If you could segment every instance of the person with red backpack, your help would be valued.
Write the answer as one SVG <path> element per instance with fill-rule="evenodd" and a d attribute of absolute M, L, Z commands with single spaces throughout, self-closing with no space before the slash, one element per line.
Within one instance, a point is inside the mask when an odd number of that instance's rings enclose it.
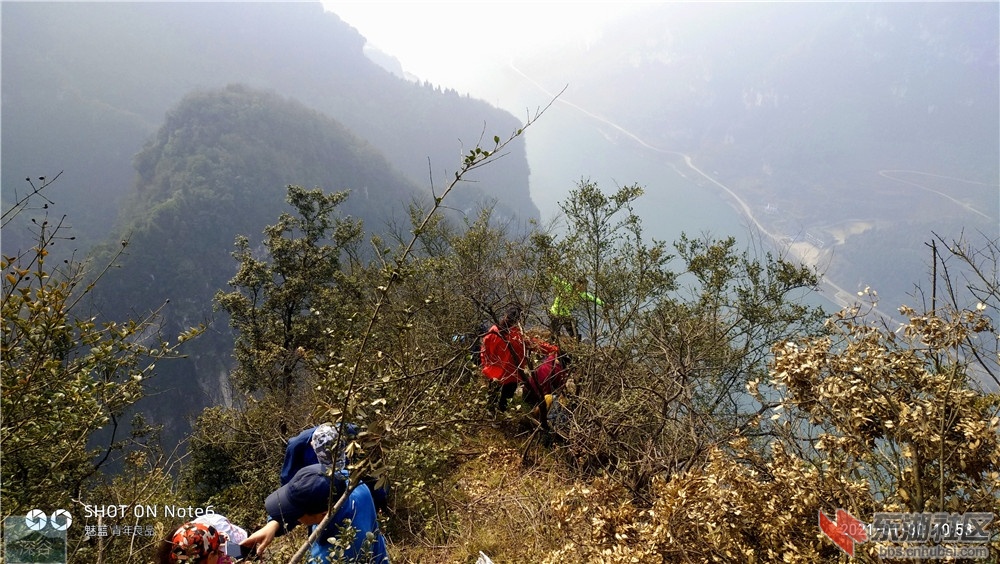
<path fill-rule="evenodd" d="M 519 328 L 524 314 L 519 305 L 511 305 L 496 324 L 484 335 L 480 355 L 482 373 L 490 380 L 494 396 L 490 408 L 505 412 L 509 401 L 513 398 L 519 382 L 528 383 L 527 371 L 529 370 L 528 351 L 534 351 L 542 355 L 547 355 L 557 350 L 553 345 L 526 337 Z"/>
<path fill-rule="evenodd" d="M 529 406 L 533 406 L 532 415 L 537 415 L 539 423 L 544 430 L 548 430 L 549 426 L 548 419 L 550 402 L 555 401 L 554 396 L 566 383 L 570 359 L 568 354 L 561 352 L 556 346 L 529 376 L 525 384 L 524 400 Z"/>
<path fill-rule="evenodd" d="M 550 395 L 557 392 L 565 385 L 568 375 L 569 361 L 569 355 L 557 348 L 545 357 L 532 374 L 530 378 L 530 391 L 536 395 L 539 401 L 546 395 Z"/>

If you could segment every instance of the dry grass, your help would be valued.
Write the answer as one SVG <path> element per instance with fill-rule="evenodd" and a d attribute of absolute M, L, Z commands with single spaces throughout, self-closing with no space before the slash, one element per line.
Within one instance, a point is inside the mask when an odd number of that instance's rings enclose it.
<path fill-rule="evenodd" d="M 562 467 L 552 449 L 541 446 L 530 434 L 516 435 L 512 428 L 500 430 L 486 427 L 470 437 L 457 452 L 454 470 L 438 488 L 441 510 L 423 535 L 393 545 L 391 552 L 394 562 L 435 563 L 460 563 L 475 562 L 481 550 L 497 563 L 539 561 L 544 555 L 562 544 L 551 509 L 554 503 L 570 485 L 568 474 Z"/>

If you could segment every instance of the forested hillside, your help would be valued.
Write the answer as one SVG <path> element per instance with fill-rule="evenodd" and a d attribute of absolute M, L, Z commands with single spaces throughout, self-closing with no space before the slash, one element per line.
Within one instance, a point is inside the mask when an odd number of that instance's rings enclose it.
<path fill-rule="evenodd" d="M 2 143 L 2 194 L 7 207 L 25 178 L 67 171 L 62 183 L 53 187 L 53 197 L 63 209 L 73 210 L 73 225 L 81 243 L 91 244 L 107 235 L 118 216 L 119 206 L 134 182 L 133 157 L 160 126 L 167 111 L 193 90 L 217 89 L 236 82 L 288 96 L 339 121 L 392 159 L 394 167 L 427 192 L 432 178 L 439 183 L 453 171 L 455 158 L 478 141 L 486 124 L 498 131 L 513 131 L 518 125 L 516 118 L 487 104 L 431 85 L 404 81 L 374 64 L 363 55 L 364 38 L 318 3 L 5 3 L 2 7 L 3 120 Z M 457 195 L 453 205 L 461 209 L 476 207 L 476 201 L 499 199 L 499 209 L 524 221 L 539 215 L 528 194 L 528 171 L 523 144 L 511 145 L 505 167 L 482 171 L 477 183 Z M 14 231 L 2 243 L 6 252 L 23 242 Z"/>
<path fill-rule="evenodd" d="M 106 261 L 127 241 L 125 252 L 94 295 L 93 305 L 103 319 L 119 319 L 134 311 L 152 311 L 169 302 L 159 313 L 166 332 L 174 332 L 185 326 L 207 323 L 211 330 L 191 346 L 189 359 L 161 365 L 159 377 L 152 385 L 158 392 L 156 399 L 140 406 L 156 421 L 168 425 L 167 439 L 175 442 L 184 436 L 191 416 L 205 406 L 223 402 L 232 360 L 232 340 L 225 317 L 215 319 L 212 298 L 236 273 L 237 263 L 232 257 L 237 235 L 249 237 L 253 249 L 260 245 L 264 228 L 286 209 L 286 186 L 290 184 L 351 192 L 341 211 L 361 222 L 375 233 L 389 232 L 393 216 L 403 229 L 408 225 L 407 206 L 424 198 L 423 192 L 399 172 L 377 151 L 337 122 L 288 98 L 238 85 L 224 89 L 193 93 L 168 112 L 166 122 L 136 157 L 137 181 L 124 209 L 122 227 L 100 251 L 94 262 Z M 174 403 L 184 397 L 182 410 Z M 367 246 L 354 252 L 371 253 Z"/>
<path fill-rule="evenodd" d="M 513 117 L 482 102 L 428 85 L 404 81 L 376 66 L 363 55 L 364 38 L 317 3 L 99 3 L 89 4 L 3 3 L 3 82 L 2 179 L 5 210 L 28 188 L 24 179 L 66 172 L 49 191 L 53 209 L 69 215 L 63 230 L 75 238 L 50 249 L 59 259 L 84 256 L 104 242 L 104 258 L 127 238 L 130 244 L 120 269 L 115 269 L 94 306 L 100 319 L 112 319 L 127 312 L 152 310 L 171 299 L 161 316 L 168 329 L 207 322 L 211 327 L 188 361 L 168 366 L 156 389 L 175 394 L 189 386 L 206 390 L 188 410 L 165 409 L 168 440 L 178 441 L 189 424 L 187 414 L 222 398 L 218 383 L 225 382 L 230 366 L 231 337 L 225 325 L 212 324 L 211 297 L 233 275 L 231 254 L 236 233 L 255 237 L 282 206 L 287 184 L 353 192 L 344 208 L 374 233 L 386 233 L 408 223 L 408 206 L 416 196 L 428 197 L 453 173 L 458 154 L 478 142 L 485 129 L 509 133 L 520 125 Z M 471 173 L 467 184 L 449 200 L 451 209 L 466 212 L 494 204 L 496 213 L 524 223 L 539 216 L 528 194 L 528 172 L 523 142 L 508 145 L 504 165 Z M 3 251 L 11 256 L 32 246 L 26 216 L 15 217 L 3 237 Z M 148 404 L 153 411 L 166 405 L 156 400 Z"/>
<path fill-rule="evenodd" d="M 446 91 L 401 81 L 363 59 L 360 36 L 315 4 L 5 4 L 3 10 L 3 239 L 0 350 L 0 518 L 21 518 L 33 509 L 67 508 L 74 520 L 65 532 L 67 561 L 77 564 L 151 563 L 157 543 L 193 515 L 167 516 L 162 508 L 211 508 L 251 532 L 268 522 L 265 500 L 279 487 L 290 438 L 324 422 L 339 429 L 348 490 L 388 490 L 374 514 L 393 562 L 475 562 L 482 552 L 497 562 L 719 563 L 884 561 L 883 549 L 965 547 L 1000 555 L 1000 277 L 1000 245 L 982 203 L 994 195 L 993 178 L 965 185 L 969 199 L 922 177 L 899 175 L 924 191 L 909 239 L 928 257 L 928 274 L 908 279 L 922 299 L 890 302 L 864 289 L 836 312 L 816 305 L 823 273 L 759 238 L 744 246 L 735 236 L 682 234 L 670 242 L 650 235 L 646 186 L 581 180 L 559 203 L 561 225 L 514 221 L 538 215 L 528 198 L 523 136 L 545 112 L 523 121 Z M 769 121 L 776 102 L 803 110 L 835 84 L 789 95 L 748 68 L 748 98 L 723 105 L 713 70 L 736 59 L 708 62 L 669 45 L 662 51 L 635 51 L 628 71 L 599 85 L 636 90 L 631 127 L 672 139 L 711 162 L 751 167 L 743 189 L 762 175 L 818 199 L 820 181 L 848 185 L 838 152 L 853 145 L 827 114 L 797 113 L 802 124 L 825 132 L 813 145 L 779 138 L 736 154 L 752 124 L 777 137 L 796 130 L 794 118 Z M 995 148 L 984 128 L 941 139 L 942 154 L 977 179 L 996 162 L 962 149 Z M 307 535 L 300 527 L 270 544 L 264 562 L 290 562 Z M 873 245 L 905 242 L 838 219 L 835 233 Z M 858 24 L 857 53 L 879 53 L 864 31 L 882 33 L 881 5 L 870 5 L 871 17 Z M 801 155 L 815 155 L 808 182 L 784 184 L 798 170 L 764 171 Z M 644 80 L 658 81 L 674 70 L 673 98 L 645 97 Z M 861 185 L 818 204 L 825 212 L 865 200 Z M 484 364 L 512 379 L 510 406 L 502 407 L 499 379 L 487 380 Z M 821 43 L 834 20 L 796 20 Z M 970 231 L 934 234 L 921 229 L 939 217 Z M 930 119 L 880 139 L 904 141 L 935 123 Z M 337 530 L 328 554 L 333 562 L 354 535 Z M 803 59 L 766 53 L 762 59 L 803 71 Z M 886 269 L 910 250 L 895 253 L 859 264 Z M 902 212 L 913 195 L 898 188 L 887 208 Z M 857 116 L 874 131 L 895 113 Z M 982 101 L 970 95 L 969 104 L 946 107 L 956 120 Z M 688 116 L 679 100 L 692 93 L 702 106 Z M 350 493 L 323 497 L 332 512 Z M 792 229 L 789 216 L 764 221 Z M 93 507 L 123 508 L 97 517 Z M 953 206 L 938 213 L 943 191 Z M 594 57 L 592 69 L 614 63 Z"/>
<path fill-rule="evenodd" d="M 161 449 L 155 428 L 134 419 L 132 433 L 84 446 L 100 429 L 114 428 L 144 394 L 172 407 L 193 405 L 197 392 L 172 400 L 153 392 L 172 356 L 207 337 L 195 330 L 158 331 L 156 319 L 130 313 L 113 324 L 95 324 L 75 298 L 102 291 L 72 266 L 49 265 L 46 248 L 58 240 L 59 228 L 48 226 L 33 253 L 4 258 L 3 444 L 4 511 L 16 516 L 39 504 L 73 507 L 77 519 L 68 533 L 70 562 L 144 562 L 176 522 L 148 516 L 126 519 L 132 533 L 96 536 L 83 532 L 98 524 L 79 507 L 110 500 L 123 506 L 209 506 L 251 530 L 263 525 L 262 501 L 277 487 L 289 437 L 322 422 L 357 425 L 357 433 L 344 444 L 352 485 L 390 489 L 378 519 L 395 562 L 470 562 L 483 552 L 500 562 L 824 562 L 879 558 L 880 550 L 899 548 L 899 514 L 962 520 L 962 545 L 995 554 L 1000 547 L 990 517 L 1000 511 L 1000 395 L 983 390 L 978 381 L 1000 382 L 994 324 L 1000 302 L 996 280 L 1000 251 L 995 240 L 938 240 L 934 310 L 899 307 L 907 322 L 896 328 L 870 316 L 871 295 L 832 315 L 806 304 L 817 273 L 763 251 L 741 250 L 732 239 L 682 238 L 671 245 L 646 238 L 636 212 L 644 190 L 635 184 L 610 191 L 582 181 L 563 203 L 568 231 L 519 233 L 486 211 L 464 226 L 440 220 L 441 202 L 414 214 L 414 229 L 396 241 L 376 240 L 377 255 L 359 263 L 348 252 L 361 238 L 342 195 L 294 186 L 259 244 L 252 234 L 239 238 L 231 281 L 211 301 L 231 317 L 236 332 L 234 377 L 218 384 L 233 400 L 200 412 L 185 458 Z M 499 411 L 471 351 L 483 321 L 493 323 L 511 305 L 519 305 L 528 338 L 559 345 L 568 374 L 542 412 L 527 393 L 531 375 L 506 411 Z M 582 338 L 549 333 L 547 313 L 560 288 L 553 275 L 579 280 L 596 297 L 573 310 Z M 191 116 L 231 101 L 268 98 L 240 87 L 182 103 L 176 115 Z M 483 164 L 494 166 L 506 142 L 499 136 L 463 157 L 460 176 Z M 306 537 L 299 530 L 272 543 L 267 561 L 287 562 Z M 847 514 L 873 526 L 846 542 L 819 515 L 847 523 Z M 130 243 L 124 261 L 165 272 Z M 178 207 L 209 202 L 207 188 L 200 194 L 173 193 Z M 190 121 L 174 137 L 212 132 Z M 928 533 L 919 546 L 940 547 L 941 534 Z M 286 119 L 302 109 L 284 100 Z M 119 471 L 108 474 L 107 457 L 120 462 Z M 144 169 L 155 179 L 157 162 Z M 544 360 L 532 352 L 531 368 Z"/>

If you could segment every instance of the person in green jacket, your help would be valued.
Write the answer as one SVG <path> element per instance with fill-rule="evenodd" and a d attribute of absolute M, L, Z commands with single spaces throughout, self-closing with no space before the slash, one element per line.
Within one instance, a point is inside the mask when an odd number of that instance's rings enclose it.
<path fill-rule="evenodd" d="M 599 306 L 603 306 L 604 302 L 599 298 L 586 291 L 587 279 L 580 277 L 572 284 L 558 276 L 553 276 L 553 283 L 555 291 L 555 298 L 549 310 L 550 324 L 550 331 L 553 339 L 557 339 L 563 328 L 566 328 L 568 335 L 578 340 L 581 338 L 577 326 L 574 311 L 581 301 L 586 300 L 594 303 Z"/>

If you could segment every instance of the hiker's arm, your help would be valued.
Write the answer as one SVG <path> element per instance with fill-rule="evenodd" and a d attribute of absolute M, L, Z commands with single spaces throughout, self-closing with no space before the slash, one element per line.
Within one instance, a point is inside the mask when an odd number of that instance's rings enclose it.
<path fill-rule="evenodd" d="M 599 306 L 604 306 L 605 304 L 601 299 L 594 295 L 588 292 L 582 292 L 580 295 L 582 298 L 592 302 Z"/>
<path fill-rule="evenodd" d="M 279 522 L 274 520 L 269 520 L 267 524 L 250 535 L 241 543 L 241 546 L 257 546 L 257 554 L 262 554 L 278 534 L 282 528 Z"/>

